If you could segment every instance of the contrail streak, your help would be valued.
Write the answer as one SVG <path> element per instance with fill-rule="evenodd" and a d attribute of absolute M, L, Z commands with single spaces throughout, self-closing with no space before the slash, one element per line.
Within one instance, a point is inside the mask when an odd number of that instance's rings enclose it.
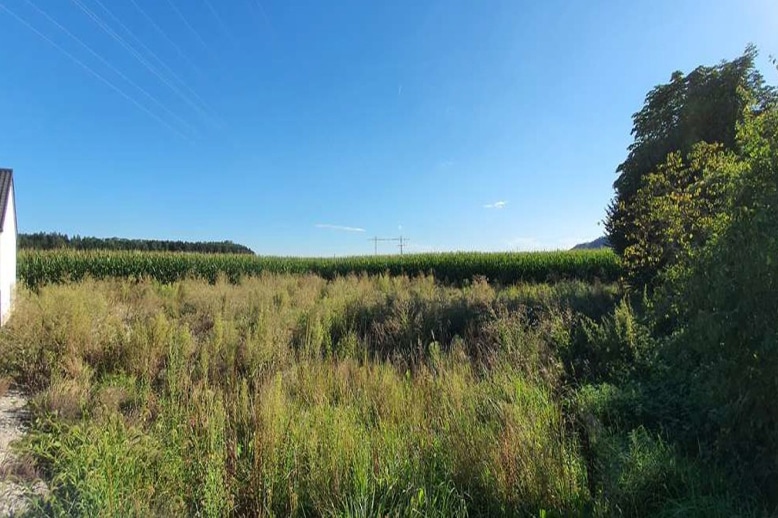
<path fill-rule="evenodd" d="M 135 0 L 129 0 L 133 5 L 149 23 L 176 51 L 199 75 L 203 75 L 201 71 L 196 65 L 188 56 L 167 34 L 151 17 L 151 16 L 146 13 Z"/>
<path fill-rule="evenodd" d="M 191 141 L 188 137 L 168 123 L 121 89 L 66 50 L 7 7 L 0 2 L 0 8 L 36 34 L 51 45 L 57 49 L 74 62 L 114 91 L 123 97 L 145 113 L 176 134 L 185 139 Z"/>
<path fill-rule="evenodd" d="M 150 100 L 192 133 L 198 134 L 195 128 L 169 109 L 158 99 L 128 77 L 95 51 L 88 45 L 38 6 L 31 0 L 24 0 L 27 4 L 70 37 L 84 48 L 93 56 L 124 80 L 138 90 Z"/>
<path fill-rule="evenodd" d="M 169 80 L 155 67 L 123 38 L 118 34 L 109 26 L 95 13 L 88 8 L 79 0 L 70 0 L 75 4 L 105 32 L 126 49 L 132 55 L 146 68 L 175 93 L 185 102 L 199 113 L 212 124 L 218 127 L 219 126 L 210 114 L 200 106 L 194 102 L 179 88 Z"/>

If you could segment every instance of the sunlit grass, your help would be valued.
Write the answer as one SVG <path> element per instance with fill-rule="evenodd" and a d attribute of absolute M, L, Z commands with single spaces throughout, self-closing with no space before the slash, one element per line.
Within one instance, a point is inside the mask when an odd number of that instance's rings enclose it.
<path fill-rule="evenodd" d="M 34 504 L 35 513 L 56 516 L 524 516 L 686 514 L 720 516 L 749 513 L 751 504 L 738 494 L 728 495 L 728 480 L 694 457 L 688 457 L 635 419 L 643 407 L 664 404 L 648 400 L 628 382 L 650 358 L 650 346 L 630 308 L 612 285 L 574 281 L 499 287 L 478 279 L 458 288 L 426 276 L 348 276 L 327 280 L 314 275 L 263 274 L 239 282 L 188 280 L 165 284 L 149 280 L 88 280 L 20 290 L 12 320 L 0 330 L 0 373 L 31 393 L 32 429 L 19 449 L 31 474 L 43 476 L 52 491 Z M 626 380 L 624 388 L 600 382 Z"/>
<path fill-rule="evenodd" d="M 549 349 L 550 326 L 530 323 L 541 314 L 553 315 L 564 305 L 589 300 L 595 308 L 614 297 L 612 288 L 573 283 L 499 291 L 481 281 L 464 288 L 445 287 L 428 278 L 354 276 L 327 281 L 317 276 L 263 275 L 235 285 L 191 280 L 168 285 L 147 281 L 87 281 L 20 292 L 13 320 L 0 334 L 3 370 L 34 392 L 35 426 L 27 444 L 53 490 L 40 509 L 52 514 L 102 515 L 362 515 L 535 515 L 541 508 L 567 513 L 582 509 L 588 500 L 585 469 L 555 393 L 562 367 Z"/>

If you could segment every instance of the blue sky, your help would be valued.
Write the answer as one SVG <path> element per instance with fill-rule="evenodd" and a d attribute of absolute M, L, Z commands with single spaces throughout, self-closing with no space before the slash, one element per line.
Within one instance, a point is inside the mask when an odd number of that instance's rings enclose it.
<path fill-rule="evenodd" d="M 543 1 L 443 1 L 135 0 L 0 0 L 0 70 L 1 166 L 15 169 L 19 227 L 22 232 L 53 231 L 84 235 L 193 240 L 234 240 L 264 254 L 323 255 L 372 253 L 371 236 L 408 236 L 412 250 L 517 250 L 566 247 L 598 236 L 617 167 L 630 144 L 631 117 L 652 85 L 669 80 L 671 72 L 738 56 L 751 41 L 761 49 L 760 66 L 769 82 L 778 83 L 766 57 L 778 53 L 778 3 L 772 0 Z M 380 252 L 395 252 L 392 244 L 382 244 Z"/>

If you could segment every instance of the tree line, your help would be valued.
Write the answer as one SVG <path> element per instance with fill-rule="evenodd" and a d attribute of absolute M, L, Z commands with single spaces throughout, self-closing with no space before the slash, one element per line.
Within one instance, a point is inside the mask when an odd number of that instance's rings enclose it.
<path fill-rule="evenodd" d="M 26 233 L 18 234 L 18 245 L 20 249 L 45 250 L 64 249 L 87 250 L 155 251 L 163 252 L 192 252 L 218 254 L 255 254 L 252 250 L 246 246 L 229 241 L 213 242 L 192 242 L 176 240 L 157 240 L 120 238 L 116 237 L 106 238 L 74 236 L 53 232 Z"/>

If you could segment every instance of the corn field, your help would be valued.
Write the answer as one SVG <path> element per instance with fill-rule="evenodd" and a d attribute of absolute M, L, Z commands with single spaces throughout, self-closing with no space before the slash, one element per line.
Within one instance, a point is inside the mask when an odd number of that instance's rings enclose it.
<path fill-rule="evenodd" d="M 309 258 L 157 252 L 111 251 L 80 251 L 66 250 L 40 251 L 24 250 L 19 252 L 18 273 L 20 281 L 29 287 L 93 278 L 149 278 L 165 283 L 186 279 L 204 279 L 214 283 L 221 275 L 233 283 L 239 282 L 241 278 L 265 273 L 316 274 L 326 279 L 351 274 L 377 275 L 382 274 L 415 276 L 427 273 L 444 282 L 458 284 L 479 277 L 501 284 L 521 282 L 542 282 L 566 279 L 613 281 L 619 276 L 620 268 L 618 257 L 609 250 L 511 253 L 488 253 L 464 252 L 391 256 L 359 256 L 339 258 Z"/>

